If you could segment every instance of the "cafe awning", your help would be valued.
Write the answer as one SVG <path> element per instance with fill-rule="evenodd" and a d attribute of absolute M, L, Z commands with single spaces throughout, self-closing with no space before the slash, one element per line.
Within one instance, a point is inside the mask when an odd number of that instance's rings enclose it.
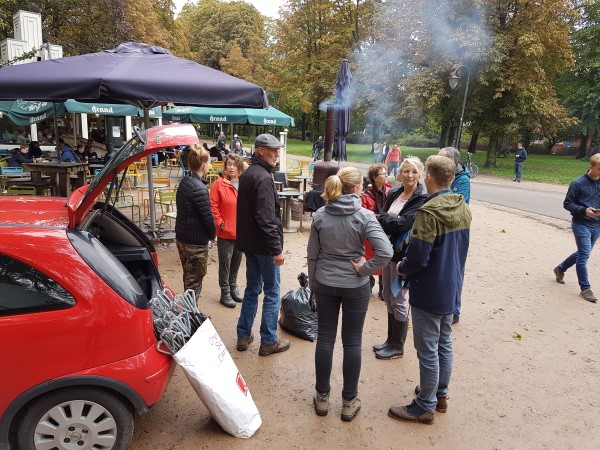
<path fill-rule="evenodd" d="M 266 109 L 236 108 L 219 108 L 205 107 L 183 106 L 177 106 L 163 112 L 163 118 L 172 122 L 193 123 L 239 124 L 247 124 L 263 126 L 294 126 L 294 119 L 290 116 L 271 106 Z"/>
<path fill-rule="evenodd" d="M 114 104 L 87 102 L 80 102 L 69 98 L 65 103 L 66 110 L 71 113 L 98 114 L 108 116 L 143 116 L 143 110 L 141 110 L 135 106 L 127 104 Z M 150 110 L 150 117 L 161 117 L 161 107 L 155 107 Z"/>
<path fill-rule="evenodd" d="M 30 125 L 38 123 L 53 117 L 55 112 L 59 115 L 65 112 L 64 102 L 58 102 L 54 105 L 52 102 L 40 101 L 11 100 L 9 101 L 0 101 L 0 109 L 8 118 L 14 124 L 20 126 Z"/>

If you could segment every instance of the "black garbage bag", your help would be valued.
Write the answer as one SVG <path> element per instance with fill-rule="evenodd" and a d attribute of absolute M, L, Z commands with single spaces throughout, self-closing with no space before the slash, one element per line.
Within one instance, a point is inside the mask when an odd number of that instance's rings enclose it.
<path fill-rule="evenodd" d="M 281 302 L 279 323 L 282 328 L 298 337 L 311 341 L 315 340 L 317 336 L 317 313 L 314 307 L 311 307 L 311 292 L 308 286 L 308 276 L 304 273 L 300 273 L 298 277 L 300 284 L 300 288 L 287 292 L 282 298 Z"/>

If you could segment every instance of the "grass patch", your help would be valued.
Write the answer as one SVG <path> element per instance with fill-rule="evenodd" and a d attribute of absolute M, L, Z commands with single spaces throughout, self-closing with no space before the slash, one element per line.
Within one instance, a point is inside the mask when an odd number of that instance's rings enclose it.
<path fill-rule="evenodd" d="M 523 166 L 523 179 L 525 180 L 567 185 L 574 179 L 588 171 L 589 163 L 583 160 L 578 160 L 572 157 L 553 155 L 529 155 Z M 510 179 L 514 179 L 514 158 L 510 157 L 496 159 L 497 167 L 491 168 L 483 168 L 487 155 L 483 152 L 478 152 L 473 155 L 473 160 L 479 167 L 480 173 Z M 368 145 L 360 144 L 347 144 L 348 161 L 369 164 L 373 163 L 373 156 Z M 288 139 L 287 153 L 303 156 L 312 156 L 312 143 L 308 141 L 303 141 L 296 139 Z M 417 148 L 404 146 L 401 151 L 404 157 L 411 155 L 417 156 L 424 162 L 428 156 L 437 153 L 438 148 Z M 464 150 L 461 155 L 463 160 L 467 157 Z"/>

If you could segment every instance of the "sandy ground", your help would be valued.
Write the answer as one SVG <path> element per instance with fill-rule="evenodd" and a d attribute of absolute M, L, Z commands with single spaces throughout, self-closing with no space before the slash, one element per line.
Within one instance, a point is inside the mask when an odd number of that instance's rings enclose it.
<path fill-rule="evenodd" d="M 574 270 L 567 272 L 565 286 L 555 283 L 551 269 L 574 248 L 574 240 L 566 223 L 472 202 L 473 215 L 471 244 L 467 265 L 461 321 L 453 330 L 455 356 L 448 413 L 435 415 L 435 423 L 431 426 L 398 422 L 386 416 L 389 406 L 410 403 L 418 377 L 418 364 L 410 330 L 404 358 L 390 361 L 376 360 L 370 346 L 383 340 L 386 324 L 385 306 L 373 294 L 364 330 L 362 370 L 359 391 L 363 407 L 353 423 L 341 422 L 341 343 L 339 336 L 335 352 L 330 413 L 325 417 L 316 417 L 312 405 L 314 382 L 314 343 L 280 332 L 292 342 L 290 351 L 268 357 L 258 357 L 259 342 L 255 341 L 248 352 L 235 351 L 236 325 L 240 307 L 230 311 L 219 304 L 216 249 L 211 250 L 211 261 L 201 301 L 202 311 L 208 313 L 248 384 L 264 423 L 253 437 L 247 440 L 230 437 L 212 420 L 179 368 L 164 396 L 149 414 L 138 419 L 131 449 L 272 448 L 424 448 L 443 447 L 453 449 L 600 449 L 600 387 L 598 381 L 600 366 L 598 307 L 580 298 Z M 305 252 L 308 231 L 286 235 L 286 261 L 282 271 L 282 294 L 298 286 L 296 275 L 306 269 Z M 161 271 L 167 282 L 178 292 L 182 290 L 181 272 L 174 244 L 161 244 L 158 249 Z M 600 285 L 600 251 L 595 251 L 589 264 L 592 285 Z M 244 286 L 243 266 L 239 283 Z"/>

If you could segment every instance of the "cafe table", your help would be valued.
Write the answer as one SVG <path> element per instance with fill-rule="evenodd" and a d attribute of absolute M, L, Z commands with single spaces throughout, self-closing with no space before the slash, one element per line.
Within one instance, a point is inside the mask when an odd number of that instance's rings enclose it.
<path fill-rule="evenodd" d="M 291 205 L 290 198 L 296 198 L 300 196 L 302 192 L 298 191 L 289 190 L 285 191 L 278 192 L 278 196 L 283 202 L 284 216 L 283 220 L 284 226 L 283 231 L 289 233 L 296 232 L 297 230 L 296 228 L 290 227 L 291 213 Z"/>
<path fill-rule="evenodd" d="M 50 162 L 24 163 L 23 168 L 31 173 L 31 181 L 34 183 L 42 183 L 42 173 L 48 174 L 51 180 L 56 187 L 58 195 L 64 197 L 68 197 L 71 193 L 71 189 L 70 178 L 71 174 L 77 175 L 76 188 L 83 186 L 87 183 L 86 170 L 87 172 L 87 164 L 83 163 L 67 162 L 61 162 L 54 161 Z"/>
<path fill-rule="evenodd" d="M 294 179 L 303 181 L 303 192 L 306 192 L 307 190 L 307 181 L 313 179 L 313 176 L 311 175 L 299 175 L 292 178 Z"/>

